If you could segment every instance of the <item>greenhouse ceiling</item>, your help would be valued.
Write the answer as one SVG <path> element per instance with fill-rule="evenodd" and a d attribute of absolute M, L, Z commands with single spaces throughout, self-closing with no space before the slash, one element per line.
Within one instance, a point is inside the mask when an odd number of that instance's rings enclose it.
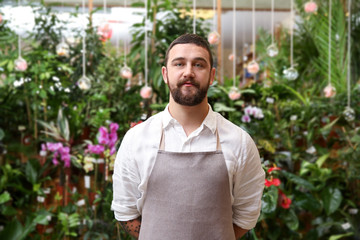
<path fill-rule="evenodd" d="M 45 3 L 49 4 L 80 5 L 82 4 L 82 0 L 44 0 Z M 275 9 L 279 11 L 287 11 L 290 7 L 290 0 L 274 0 Z M 255 0 L 255 5 L 257 10 L 271 10 L 271 0 Z M 243 9 L 248 10 L 252 8 L 252 0 L 236 0 L 236 8 L 239 10 Z M 210 0 L 196 0 L 196 4 L 197 8 L 212 8 L 214 2 Z M 221 0 L 221 5 L 224 10 L 228 10 L 233 8 L 233 0 Z M 118 1 L 120 0 L 107 0 L 106 2 L 107 6 L 111 7 L 118 6 L 123 6 L 124 0 Z M 90 1 L 95 6 L 101 6 L 104 4 L 104 0 L 85 0 L 88 5 Z M 179 2 L 179 6 L 184 6 L 187 2 L 188 6 L 192 6 L 192 1 L 187 1 L 181 0 L 177 2 Z M 127 4 L 130 5 L 135 2 L 141 2 L 141 0 L 126 0 Z"/>

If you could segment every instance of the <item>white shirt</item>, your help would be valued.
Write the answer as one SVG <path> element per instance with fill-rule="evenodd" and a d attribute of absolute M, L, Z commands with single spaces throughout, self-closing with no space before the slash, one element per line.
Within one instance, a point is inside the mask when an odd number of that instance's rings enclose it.
<path fill-rule="evenodd" d="M 233 213 L 233 223 L 244 229 L 250 229 L 255 227 L 261 208 L 261 200 L 265 179 L 265 174 L 262 168 L 258 151 L 255 144 L 248 133 L 224 118 L 209 107 L 209 111 L 201 126 L 187 137 L 182 127 L 170 114 L 167 106 L 165 110 L 151 117 L 147 120 L 129 130 L 124 137 L 116 157 L 113 178 L 113 199 L 111 207 L 118 221 L 126 221 L 138 218 L 141 214 L 149 178 L 155 162 L 163 128 L 165 139 L 165 151 L 178 152 L 203 152 L 216 150 L 216 128 L 217 126 L 220 142 L 229 176 L 229 184 Z"/>

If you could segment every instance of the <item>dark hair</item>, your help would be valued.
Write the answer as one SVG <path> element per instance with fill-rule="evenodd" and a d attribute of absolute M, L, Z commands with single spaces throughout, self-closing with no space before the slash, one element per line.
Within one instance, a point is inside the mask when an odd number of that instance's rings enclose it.
<path fill-rule="evenodd" d="M 213 63 L 213 59 L 209 44 L 204 38 L 196 34 L 184 34 L 180 36 L 173 41 L 168 48 L 166 53 L 164 63 L 165 61 L 165 65 L 167 68 L 168 56 L 170 51 L 175 45 L 180 44 L 194 44 L 198 46 L 202 47 L 208 51 L 210 59 L 210 66 L 212 69 Z"/>

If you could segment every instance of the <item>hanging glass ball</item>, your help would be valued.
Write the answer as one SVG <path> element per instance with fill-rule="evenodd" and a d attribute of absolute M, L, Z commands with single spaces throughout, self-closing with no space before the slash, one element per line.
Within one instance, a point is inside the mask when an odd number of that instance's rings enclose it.
<path fill-rule="evenodd" d="M 80 89 L 85 91 L 90 89 L 91 87 L 91 80 L 84 75 L 77 81 L 77 84 Z"/>
<path fill-rule="evenodd" d="M 1 13 L 0 15 L 0 25 L 2 23 L 3 19 L 3 17 Z"/>
<path fill-rule="evenodd" d="M 69 55 L 70 50 L 68 44 L 67 44 L 63 41 L 59 43 L 56 47 L 56 52 L 58 56 L 63 56 L 68 57 Z"/>
<path fill-rule="evenodd" d="M 316 12 L 318 7 L 316 3 L 312 1 L 308 1 L 310 2 L 305 3 L 304 8 L 305 12 L 308 13 L 312 13 Z"/>
<path fill-rule="evenodd" d="M 131 81 L 129 77 L 125 85 L 125 91 L 129 91 L 131 88 Z"/>
<path fill-rule="evenodd" d="M 17 71 L 22 71 L 20 72 L 26 71 L 26 70 L 28 67 L 27 61 L 20 56 L 14 61 L 15 69 Z"/>
<path fill-rule="evenodd" d="M 259 69 L 260 69 L 259 64 L 255 61 L 254 60 L 250 62 L 247 67 L 247 71 L 251 74 L 253 75 L 257 73 L 258 73 Z"/>
<path fill-rule="evenodd" d="M 208 41 L 211 45 L 215 45 L 219 43 L 220 41 L 220 34 L 218 32 L 214 31 L 210 33 L 209 33 L 208 37 Z"/>
<path fill-rule="evenodd" d="M 121 68 L 120 73 L 121 73 L 121 77 L 125 78 L 127 79 L 132 78 L 132 73 L 133 75 L 131 68 L 129 68 L 126 64 L 125 66 Z"/>
<path fill-rule="evenodd" d="M 153 94 L 152 88 L 148 86 L 145 86 L 141 88 L 140 92 L 140 96 L 144 99 L 148 99 L 152 97 L 152 92 Z"/>
<path fill-rule="evenodd" d="M 100 39 L 103 43 L 104 42 L 111 38 L 112 34 L 112 29 L 107 21 L 103 21 L 103 23 L 102 21 L 98 27 L 97 32 L 97 33 L 100 37 Z"/>
<path fill-rule="evenodd" d="M 326 98 L 330 98 L 335 96 L 336 94 L 336 88 L 334 87 L 330 84 L 328 84 L 324 89 L 323 91 Z"/>
<path fill-rule="evenodd" d="M 232 100 L 236 100 L 240 98 L 241 96 L 240 90 L 236 87 L 232 86 L 234 87 L 231 87 L 230 92 L 229 90 L 228 97 Z"/>
<path fill-rule="evenodd" d="M 343 112 L 343 113 L 345 120 L 349 122 L 354 121 L 355 117 L 355 112 L 351 107 L 347 106 Z"/>
<path fill-rule="evenodd" d="M 286 79 L 289 80 L 293 81 L 293 80 L 297 79 L 299 75 L 297 70 L 295 68 L 291 67 L 289 68 L 284 70 L 283 73 Z"/>
<path fill-rule="evenodd" d="M 232 61 L 234 60 L 234 54 L 230 54 L 228 57 L 229 60 Z"/>
<path fill-rule="evenodd" d="M 277 44 L 272 44 L 268 46 L 267 49 L 267 55 L 271 57 L 274 57 L 278 55 L 279 51 L 276 45 Z"/>

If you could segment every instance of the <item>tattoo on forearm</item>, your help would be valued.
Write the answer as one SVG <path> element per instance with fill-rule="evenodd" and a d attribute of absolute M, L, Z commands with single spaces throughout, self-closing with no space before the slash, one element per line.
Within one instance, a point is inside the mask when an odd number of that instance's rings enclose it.
<path fill-rule="evenodd" d="M 136 236 L 140 233 L 141 223 L 141 218 L 136 219 L 127 221 L 119 221 L 119 222 L 122 227 L 127 233 L 131 235 Z"/>

